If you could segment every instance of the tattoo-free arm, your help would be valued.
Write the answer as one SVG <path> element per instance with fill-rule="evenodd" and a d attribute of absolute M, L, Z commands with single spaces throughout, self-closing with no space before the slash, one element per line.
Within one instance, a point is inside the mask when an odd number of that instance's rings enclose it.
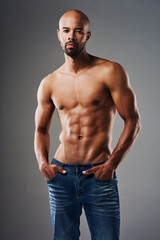
<path fill-rule="evenodd" d="M 41 167 L 47 163 L 48 163 L 48 157 L 50 141 L 49 130 L 53 113 L 55 108 L 51 98 L 50 90 L 46 79 L 43 79 L 39 87 L 37 95 L 38 104 L 35 115 L 35 129 L 34 146 L 35 152 L 39 167 L 40 171 L 43 168 Z"/>
<path fill-rule="evenodd" d="M 115 170 L 119 164 L 128 152 L 135 141 L 137 137 L 141 127 L 140 121 L 140 117 L 137 106 L 136 99 L 135 95 L 130 85 L 128 76 L 126 72 L 119 64 L 115 63 L 112 72 L 112 76 L 108 82 L 108 87 L 110 91 L 113 101 L 119 114 L 124 121 L 124 129 L 114 150 L 112 153 L 110 158 L 108 164 L 110 163 L 113 170 Z"/>

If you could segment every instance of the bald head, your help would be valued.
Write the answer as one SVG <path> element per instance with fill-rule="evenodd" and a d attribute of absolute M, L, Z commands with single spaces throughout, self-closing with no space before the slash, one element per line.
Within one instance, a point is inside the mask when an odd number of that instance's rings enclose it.
<path fill-rule="evenodd" d="M 74 9 L 69 11 L 68 11 L 62 15 L 59 21 L 59 29 L 61 29 L 68 19 L 76 19 L 78 23 L 84 25 L 87 31 L 89 31 L 90 25 L 89 19 L 88 18 L 84 13 L 79 10 Z"/>
<path fill-rule="evenodd" d="M 86 44 L 89 39 L 92 33 L 88 30 L 90 26 L 88 17 L 85 14 L 78 10 L 71 10 L 63 14 L 59 21 L 59 28 L 57 31 L 58 38 L 60 42 L 62 48 L 65 53 L 66 54 L 71 57 L 75 57 L 81 53 L 85 53 L 86 51 Z"/>

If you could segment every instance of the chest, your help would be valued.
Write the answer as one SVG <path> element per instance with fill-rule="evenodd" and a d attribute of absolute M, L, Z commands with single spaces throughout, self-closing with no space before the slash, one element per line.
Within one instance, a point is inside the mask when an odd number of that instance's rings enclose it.
<path fill-rule="evenodd" d="M 107 88 L 104 84 L 102 80 L 97 77 L 99 76 L 95 76 L 91 74 L 85 74 L 87 75 L 72 77 L 74 76 L 64 76 L 54 81 L 52 93 L 52 99 L 57 109 L 61 110 L 64 109 L 71 109 L 77 106 L 77 105 L 81 105 L 82 107 L 86 108 L 90 106 L 97 106 L 106 104 L 108 105 L 112 104 L 112 100 L 109 92 Z"/>

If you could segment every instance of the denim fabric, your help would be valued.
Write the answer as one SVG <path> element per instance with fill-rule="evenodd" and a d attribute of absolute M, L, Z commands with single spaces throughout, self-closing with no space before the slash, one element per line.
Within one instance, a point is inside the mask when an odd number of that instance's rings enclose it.
<path fill-rule="evenodd" d="M 64 164 L 53 158 L 51 164 L 57 164 L 68 172 L 66 174 L 62 174 L 58 172 L 55 177 L 47 181 L 49 196 L 50 209 L 53 226 L 54 233 L 53 240 L 79 240 L 80 234 L 79 226 L 80 224 L 80 218 L 82 211 L 82 206 L 84 209 L 88 224 L 91 235 L 91 240 L 119 240 L 120 230 L 120 219 L 119 198 L 116 173 L 115 171 L 113 180 L 104 180 L 98 179 L 92 174 L 86 175 L 82 174 L 82 171 L 89 169 L 104 162 L 93 164 Z"/>

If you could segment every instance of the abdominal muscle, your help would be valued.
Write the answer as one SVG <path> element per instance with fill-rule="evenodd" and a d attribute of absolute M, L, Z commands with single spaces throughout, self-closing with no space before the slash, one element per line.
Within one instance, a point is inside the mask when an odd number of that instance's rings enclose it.
<path fill-rule="evenodd" d="M 112 130 L 115 117 L 115 111 L 110 110 L 104 112 L 104 109 L 100 109 L 96 111 L 89 111 L 85 112 L 81 111 L 79 113 L 71 112 L 58 112 L 60 120 L 61 126 L 61 132 L 59 138 L 60 144 L 54 156 L 54 158 L 64 163 L 75 164 L 87 164 L 101 162 L 107 160 L 111 154 L 112 150 L 111 141 L 112 143 Z"/>

